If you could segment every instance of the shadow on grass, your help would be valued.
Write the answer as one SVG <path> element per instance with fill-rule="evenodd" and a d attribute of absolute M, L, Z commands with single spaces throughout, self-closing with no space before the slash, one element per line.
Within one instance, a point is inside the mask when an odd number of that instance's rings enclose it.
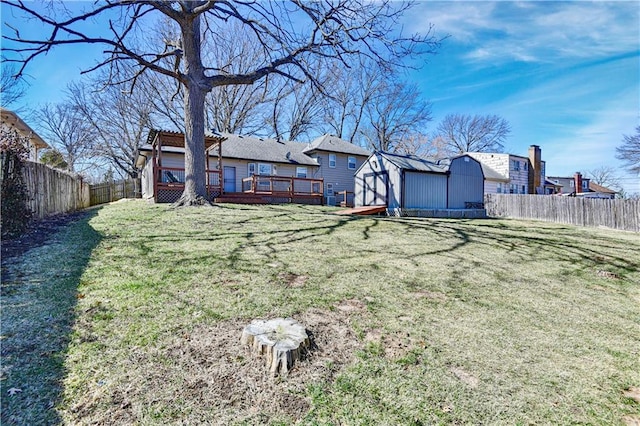
<path fill-rule="evenodd" d="M 2 414 L 1 421 L 2 425 L 21 424 L 57 424 L 62 422 L 55 408 L 62 396 L 62 382 L 66 374 L 64 364 L 75 318 L 75 308 L 79 295 L 77 291 L 80 279 L 87 266 L 93 250 L 103 238 L 88 222 L 97 214 L 99 209 L 92 210 L 73 215 L 73 219 L 49 235 L 46 240 L 16 256 L 3 260 L 2 303 L 1 319 L 2 330 L 2 345 L 0 353 L 2 360 L 2 378 L 0 385 Z"/>

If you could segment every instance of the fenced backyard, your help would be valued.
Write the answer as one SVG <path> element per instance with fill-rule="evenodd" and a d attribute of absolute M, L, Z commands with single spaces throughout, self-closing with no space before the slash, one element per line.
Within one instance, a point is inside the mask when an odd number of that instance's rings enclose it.
<path fill-rule="evenodd" d="M 102 183 L 90 186 L 90 204 L 95 205 L 107 203 L 119 200 L 125 198 L 140 198 L 140 178 L 132 178 L 130 179 Z"/>
<path fill-rule="evenodd" d="M 24 181 L 29 195 L 28 200 L 28 206 L 33 213 L 34 219 L 41 219 L 56 214 L 79 210 L 90 206 L 90 188 L 88 183 L 76 175 L 52 168 L 40 163 L 25 161 L 23 171 Z"/>
<path fill-rule="evenodd" d="M 485 194 L 485 208 L 489 217 L 508 218 L 531 219 L 582 226 L 595 227 L 601 226 L 616 229 L 636 232 L 640 232 L 640 200 L 608 199 L 596 199 L 569 197 L 529 195 L 502 194 Z"/>

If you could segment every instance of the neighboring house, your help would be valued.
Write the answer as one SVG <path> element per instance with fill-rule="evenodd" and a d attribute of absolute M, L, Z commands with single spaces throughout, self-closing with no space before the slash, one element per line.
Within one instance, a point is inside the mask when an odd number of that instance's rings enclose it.
<path fill-rule="evenodd" d="M 20 136 L 28 138 L 29 142 L 29 160 L 31 161 L 38 162 L 39 158 L 39 151 L 43 149 L 50 148 L 48 144 L 20 118 L 18 114 L 10 110 L 4 108 L 0 108 L 1 114 L 1 123 L 3 127 L 12 128 L 16 130 Z"/>
<path fill-rule="evenodd" d="M 536 145 L 531 145 L 529 149 L 529 157 L 500 153 L 468 152 L 467 154 L 481 162 L 485 178 L 485 193 L 528 194 L 539 194 L 552 193 L 553 185 L 549 185 L 545 180 L 545 163 L 541 158 L 541 148 Z"/>
<path fill-rule="evenodd" d="M 588 198 L 598 198 L 613 199 L 616 195 L 616 191 L 610 189 L 592 182 L 589 178 L 583 177 L 581 173 L 576 172 L 573 177 L 556 177 L 550 176 L 546 178 L 557 186 L 553 194 L 568 196 L 574 196 Z"/>
<path fill-rule="evenodd" d="M 248 194 L 273 196 L 272 201 L 297 198 L 295 201 L 312 198 L 319 202 L 336 203 L 336 197 L 327 198 L 327 185 L 334 193 L 341 189 L 353 192 L 353 172 L 366 158 L 368 154 L 362 155 L 360 148 L 338 138 L 326 135 L 309 144 L 305 143 L 223 133 L 207 134 L 205 141 L 208 157 L 207 168 L 207 181 L 210 198 L 244 195 L 246 201 Z M 184 174 L 184 135 L 176 132 L 154 130 L 149 133 L 147 143 L 139 149 L 138 167 L 142 169 L 143 198 L 153 198 L 158 202 L 171 202 L 176 200 L 183 190 Z"/>
<path fill-rule="evenodd" d="M 377 151 L 357 170 L 355 178 L 355 206 L 386 206 L 389 214 L 402 214 L 403 209 L 462 209 L 481 208 L 484 196 L 484 175 L 480 162 L 465 154 L 448 159 L 438 160 L 430 160 L 411 155 L 401 155 Z"/>

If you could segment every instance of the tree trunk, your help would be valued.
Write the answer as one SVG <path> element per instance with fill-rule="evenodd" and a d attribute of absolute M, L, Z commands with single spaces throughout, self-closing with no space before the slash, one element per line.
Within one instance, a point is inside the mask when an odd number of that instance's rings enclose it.
<path fill-rule="evenodd" d="M 287 375 L 294 363 L 300 360 L 303 353 L 310 349 L 311 343 L 305 328 L 296 321 L 290 318 L 277 318 L 268 321 L 256 320 L 244 328 L 241 338 L 241 343 L 249 346 L 254 354 L 265 357 L 265 361 L 272 375 Z"/>
<path fill-rule="evenodd" d="M 201 44 L 200 17 L 199 15 L 190 20 L 185 20 L 180 23 L 185 64 L 185 75 L 186 79 L 184 100 L 185 112 L 185 188 L 181 198 L 174 204 L 178 206 L 201 205 L 210 205 L 206 188 L 206 159 L 204 135 L 204 108 L 206 94 L 209 90 L 206 86 L 204 70 L 201 59 Z"/>

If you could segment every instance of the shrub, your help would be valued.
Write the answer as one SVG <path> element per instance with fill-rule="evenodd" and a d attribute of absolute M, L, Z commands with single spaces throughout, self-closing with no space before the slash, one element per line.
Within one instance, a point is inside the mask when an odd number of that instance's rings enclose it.
<path fill-rule="evenodd" d="M 28 156 L 28 138 L 20 136 L 15 129 L 3 128 L 0 131 L 1 197 L 1 232 L 2 238 L 14 237 L 20 235 L 25 231 L 32 216 L 32 213 L 27 204 L 28 194 L 22 171 L 24 162 Z"/>

